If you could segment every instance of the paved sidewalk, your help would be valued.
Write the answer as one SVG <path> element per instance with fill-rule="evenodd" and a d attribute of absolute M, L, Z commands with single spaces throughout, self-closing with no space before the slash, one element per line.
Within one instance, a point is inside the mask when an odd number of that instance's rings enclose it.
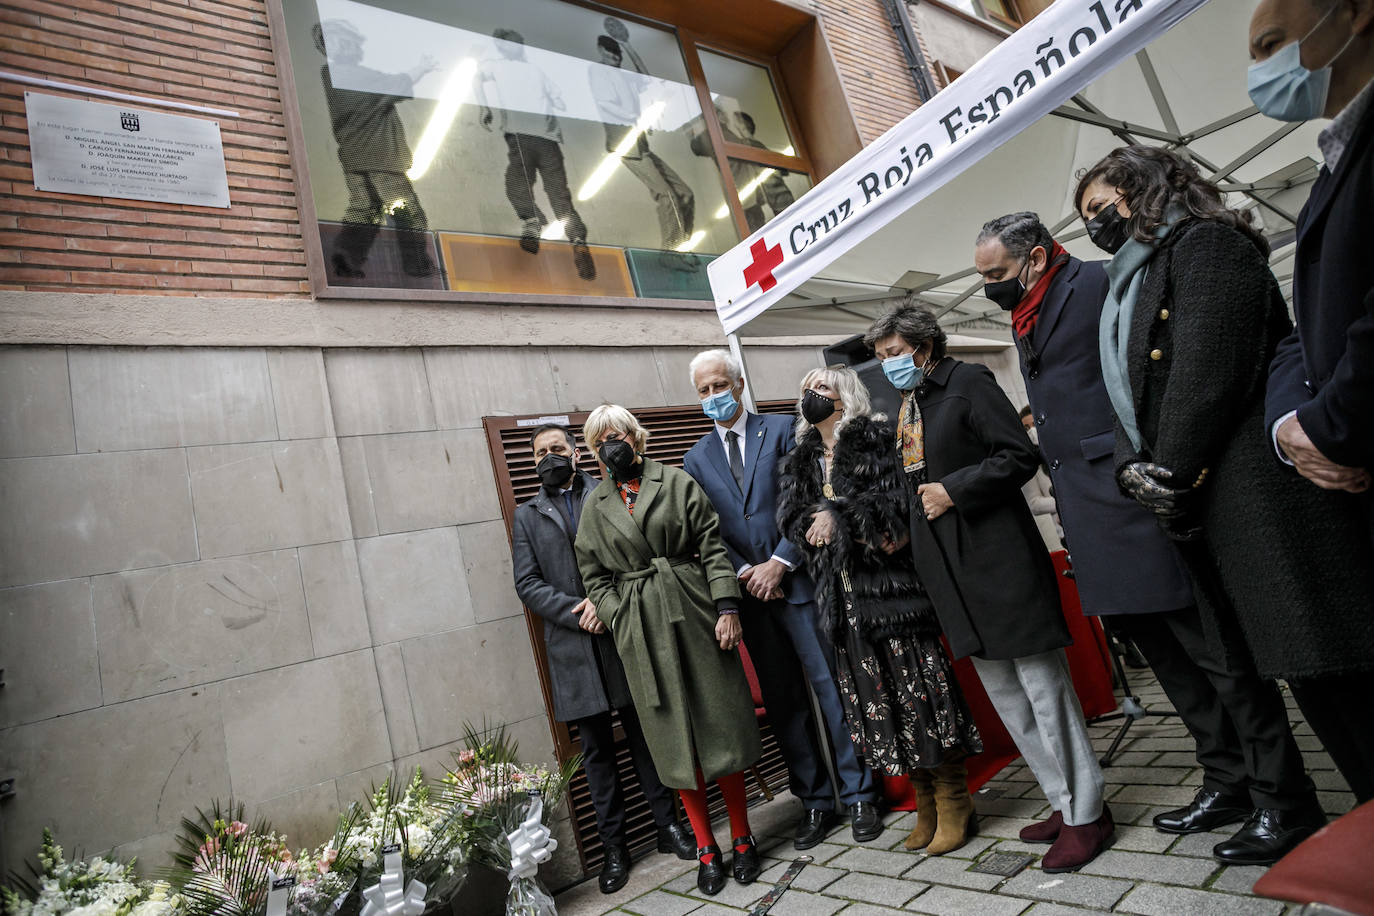
<path fill-rule="evenodd" d="M 915 913 L 933 916 L 1090 916 L 1095 913 L 1126 913 L 1144 916 L 1279 916 L 1301 908 L 1250 895 L 1251 887 L 1264 868 L 1222 866 L 1209 855 L 1212 845 L 1230 834 L 1218 833 L 1182 837 L 1158 833 L 1148 824 L 1155 813 L 1189 802 L 1202 781 L 1189 736 L 1176 718 L 1150 718 L 1134 725 L 1114 766 L 1106 769 L 1107 796 L 1118 827 L 1115 846 L 1076 874 L 1046 875 L 1037 866 L 1046 846 L 1028 846 L 1015 839 L 1021 827 L 1050 813 L 1046 801 L 1026 767 L 1019 760 L 1001 772 L 975 798 L 981 818 L 979 835 L 955 853 L 932 858 L 900 848 L 915 819 L 913 812 L 892 812 L 883 819 L 888 829 L 876 842 L 856 845 L 847 824 L 837 829 L 824 843 L 806 852 L 815 858 L 770 912 L 770 916 L 895 916 Z M 745 912 L 766 893 L 795 855 L 789 836 L 801 808 L 785 793 L 751 810 L 751 822 L 765 857 L 765 871 L 759 882 L 743 888 L 732 881 L 714 899 L 703 896 L 695 887 L 695 864 L 653 854 L 637 863 L 627 887 L 615 895 L 601 895 L 592 879 L 557 896 L 559 916 L 599 916 L 606 913 L 665 916 L 732 916 Z M 1328 814 L 1341 815 L 1352 808 L 1354 799 L 1289 698 L 1290 717 Z M 968 871 L 975 861 L 1000 851 L 1022 851 L 1038 856 L 1035 863 L 1010 879 Z M 1131 682 L 1148 710 L 1169 710 L 1168 701 L 1148 672 L 1131 671 Z M 1117 722 L 1089 727 L 1099 752 L 1105 752 L 1117 730 Z"/>

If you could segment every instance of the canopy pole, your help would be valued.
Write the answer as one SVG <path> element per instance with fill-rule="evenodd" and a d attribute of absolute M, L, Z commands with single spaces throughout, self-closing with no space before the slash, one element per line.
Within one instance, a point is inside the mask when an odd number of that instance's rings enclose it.
<path fill-rule="evenodd" d="M 728 348 L 733 357 L 738 361 L 743 373 L 743 404 L 746 410 L 752 413 L 758 413 L 750 379 L 750 375 L 744 357 L 741 343 L 737 333 L 729 333 L 727 337 Z"/>

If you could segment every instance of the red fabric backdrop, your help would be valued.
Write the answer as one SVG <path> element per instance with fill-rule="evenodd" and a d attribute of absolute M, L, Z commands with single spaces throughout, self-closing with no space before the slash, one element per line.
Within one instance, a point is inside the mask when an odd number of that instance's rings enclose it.
<path fill-rule="evenodd" d="M 1061 550 L 1051 554 L 1059 581 L 1062 608 L 1073 642 L 1067 651 L 1072 677 L 1085 717 L 1090 719 L 1114 711 L 1116 700 L 1113 692 L 1109 652 L 1101 625 L 1095 617 L 1086 617 L 1083 613 L 1074 581 L 1062 574 L 1068 567 L 1067 553 Z M 984 751 L 967 760 L 970 790 L 976 790 L 1020 755 L 992 706 L 970 661 L 965 658 L 955 662 L 955 672 L 982 736 Z M 901 811 L 915 808 L 914 794 L 906 777 L 883 777 L 884 794 L 890 806 Z"/>

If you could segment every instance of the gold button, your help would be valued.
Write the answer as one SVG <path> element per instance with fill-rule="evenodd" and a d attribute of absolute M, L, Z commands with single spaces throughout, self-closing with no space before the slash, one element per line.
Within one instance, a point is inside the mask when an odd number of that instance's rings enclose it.
<path fill-rule="evenodd" d="M 1170 314 L 1168 309 L 1164 308 L 1159 311 L 1159 318 L 1162 320 L 1168 320 Z"/>
<path fill-rule="evenodd" d="M 1150 358 L 1156 361 L 1161 360 L 1163 356 L 1163 351 L 1159 349 L 1155 349 L 1150 352 Z"/>

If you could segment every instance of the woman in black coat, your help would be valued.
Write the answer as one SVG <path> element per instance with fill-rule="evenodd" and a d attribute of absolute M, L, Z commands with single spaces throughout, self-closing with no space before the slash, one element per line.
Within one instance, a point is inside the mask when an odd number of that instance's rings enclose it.
<path fill-rule="evenodd" d="M 813 369 L 802 381 L 796 447 L 783 459 L 778 506 L 779 530 L 802 549 L 816 585 L 822 626 L 833 645 L 837 681 L 853 742 L 870 765 L 892 776 L 908 775 L 916 791 L 918 819 L 904 846 L 937 855 L 959 848 L 976 826 L 963 758 L 982 749 L 981 739 L 939 639 L 940 625 L 918 578 L 907 542 L 909 506 L 889 422 L 872 414 L 868 393 L 852 368 Z M 830 510 L 836 528 L 825 538 L 808 537 L 816 514 Z"/>
<path fill-rule="evenodd" d="M 1103 372 L 1117 415 L 1117 478 L 1123 489 L 1156 514 L 1162 527 L 1181 544 L 1212 639 L 1228 653 L 1249 652 L 1262 675 L 1292 679 L 1369 669 L 1374 661 L 1374 557 L 1365 523 L 1342 500 L 1284 469 L 1275 457 L 1263 420 L 1266 371 L 1278 343 L 1291 329 L 1287 308 L 1267 263 L 1268 243 L 1238 214 L 1225 208 L 1217 188 L 1202 178 L 1193 165 L 1169 150 L 1129 146 L 1116 150 L 1082 176 L 1074 198 L 1095 242 L 1114 255 L 1108 271 L 1112 287 L 1102 317 Z M 1258 812 L 1235 839 L 1216 848 L 1227 861 L 1248 861 L 1288 824 L 1315 830 L 1325 820 L 1313 797 L 1312 811 Z M 1294 845 L 1303 836 L 1300 828 L 1276 848 Z"/>
<path fill-rule="evenodd" d="M 884 374 L 903 395 L 892 448 L 901 466 L 910 513 L 910 537 L 916 570 L 956 656 L 969 655 L 989 698 L 1053 807 L 1051 817 L 1020 832 L 1023 842 L 1052 843 L 1040 866 L 1048 873 L 1075 871 L 1093 859 L 1113 840 L 1115 824 L 1103 801 L 1104 779 L 1084 723 L 1063 650 L 1070 642 L 1052 564 L 1020 488 L 1035 472 L 1038 459 L 1015 410 L 987 368 L 957 361 L 946 354 L 946 336 L 929 308 L 904 304 L 877 319 L 864 337 L 883 361 Z"/>

